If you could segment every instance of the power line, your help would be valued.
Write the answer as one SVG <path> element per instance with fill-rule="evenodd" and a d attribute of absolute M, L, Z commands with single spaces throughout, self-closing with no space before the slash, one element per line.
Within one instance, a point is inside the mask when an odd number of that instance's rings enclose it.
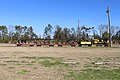
<path fill-rule="evenodd" d="M 98 18 L 93 20 L 94 21 L 92 21 L 87 24 L 94 24 L 101 21 L 101 19 L 102 21 L 104 17 L 105 19 L 107 15 L 106 14 L 103 16 Z"/>

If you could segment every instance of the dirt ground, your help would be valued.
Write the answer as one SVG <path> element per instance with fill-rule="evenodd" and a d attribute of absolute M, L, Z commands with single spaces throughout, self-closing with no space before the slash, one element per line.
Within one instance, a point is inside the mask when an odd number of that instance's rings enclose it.
<path fill-rule="evenodd" d="M 59 47 L 11 47 L 13 46 L 8 47 L 2 46 L 4 47 L 0 47 L 0 80 L 64 80 L 64 75 L 67 74 L 68 70 L 75 70 L 73 71 L 83 70 L 85 65 L 88 64 L 93 63 L 97 61 L 106 60 L 116 61 L 120 61 L 120 48 L 91 48 L 67 47 L 57 48 Z M 44 58 L 41 61 L 46 57 L 50 58 L 62 59 L 63 62 L 69 61 L 72 62 L 76 62 L 76 64 L 70 64 L 70 67 L 59 66 L 47 67 L 46 67 L 39 63 L 40 60 L 37 59 L 41 57 L 42 58 Z M 118 69 L 119 66 L 120 68 L 120 65 L 116 65 Z M 108 66 L 111 67 L 111 65 Z M 78 62 L 78 66 L 77 64 Z M 30 59 L 31 58 L 33 59 Z"/>

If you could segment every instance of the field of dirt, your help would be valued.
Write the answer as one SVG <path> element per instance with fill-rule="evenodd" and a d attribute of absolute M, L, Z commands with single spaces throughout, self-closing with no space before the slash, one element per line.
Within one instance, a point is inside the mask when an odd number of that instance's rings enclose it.
<path fill-rule="evenodd" d="M 96 62 L 106 61 L 113 62 L 120 62 L 120 48 L 89 48 L 69 47 L 59 47 L 61 48 L 55 47 L 16 47 L 12 46 L 8 47 L 2 46 L 0 48 L 0 80 L 64 80 L 64 75 L 65 75 L 70 71 L 74 70 L 75 71 L 81 71 L 88 67 L 88 64 L 93 64 Z M 120 68 L 120 65 L 118 64 L 112 65 L 114 64 L 106 65 L 108 66 L 104 65 L 109 69 L 116 68 Z M 59 62 L 54 63 L 56 61 L 61 61 L 58 63 Z M 74 79 L 70 79 L 68 80 L 72 80 Z M 51 63 L 49 62 L 50 60 L 51 62 Z"/>

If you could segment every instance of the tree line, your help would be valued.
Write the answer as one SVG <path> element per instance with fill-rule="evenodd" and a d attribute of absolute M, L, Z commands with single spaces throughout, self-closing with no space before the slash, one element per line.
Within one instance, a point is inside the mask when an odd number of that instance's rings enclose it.
<path fill-rule="evenodd" d="M 74 40 L 78 39 L 76 40 L 86 41 L 90 41 L 94 39 L 102 40 L 106 41 L 109 40 L 109 36 L 108 25 L 106 25 L 102 24 L 97 26 L 97 29 L 94 28 L 96 27 L 87 27 L 83 25 L 84 26 L 78 26 L 77 28 L 71 27 L 73 28 L 64 27 L 64 28 L 59 25 L 56 25 L 54 30 L 53 28 L 52 25 L 48 24 L 49 25 L 45 27 L 44 32 L 44 39 L 52 39 L 59 40 L 63 39 L 68 40 Z M 120 27 L 118 26 L 111 26 L 111 34 L 113 43 L 117 43 L 119 42 L 120 44 Z M 53 29 L 53 31 L 51 30 Z"/>
<path fill-rule="evenodd" d="M 2 25 L 0 27 L 0 43 L 13 43 L 19 40 L 23 40 L 40 39 L 49 39 L 62 40 L 60 39 L 69 40 L 74 40 L 78 39 L 76 40 L 88 41 L 94 39 L 105 40 L 109 40 L 109 38 L 108 25 L 104 25 L 102 24 L 97 26 L 97 28 L 93 27 L 87 27 L 83 25 L 84 26 L 78 26 L 77 28 L 71 27 L 73 28 L 63 27 L 62 27 L 59 25 L 54 26 L 54 28 L 51 24 L 47 24 L 49 25 L 45 26 L 43 36 L 38 36 L 34 31 L 33 27 L 31 25 L 30 27 L 26 26 L 21 26 L 17 25 L 13 26 L 7 26 L 9 27 Z M 116 43 L 120 42 L 120 27 L 118 26 L 111 26 L 111 34 L 113 42 Z"/>
<path fill-rule="evenodd" d="M 27 39 L 38 38 L 37 34 L 34 32 L 32 26 L 29 27 L 25 26 L 20 26 L 16 25 L 14 26 L 10 26 L 7 28 L 8 27 L 3 25 L 1 26 L 0 27 L 0 42 L 3 43 L 9 43 L 9 42 L 13 43 L 19 40 L 23 40 Z"/>

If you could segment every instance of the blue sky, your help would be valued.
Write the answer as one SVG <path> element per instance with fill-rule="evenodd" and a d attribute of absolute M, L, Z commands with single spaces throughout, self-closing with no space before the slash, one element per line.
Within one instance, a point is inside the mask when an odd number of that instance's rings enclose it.
<path fill-rule="evenodd" d="M 107 6 L 110 6 L 111 10 L 111 24 L 116 26 L 120 26 L 120 21 L 119 23 L 120 17 L 120 0 L 0 0 L 0 25 L 7 25 L 5 26 L 14 25 L 29 26 L 33 26 L 34 31 L 39 35 L 40 33 L 42 36 L 45 25 L 46 26 L 50 23 L 53 27 L 57 25 L 59 25 L 62 27 L 69 27 L 67 28 L 75 27 L 75 29 L 78 25 L 78 18 L 80 21 L 80 25 L 85 25 L 89 27 L 95 26 L 93 27 L 95 27 L 98 25 L 103 24 L 107 24 L 107 16 L 106 12 Z"/>

